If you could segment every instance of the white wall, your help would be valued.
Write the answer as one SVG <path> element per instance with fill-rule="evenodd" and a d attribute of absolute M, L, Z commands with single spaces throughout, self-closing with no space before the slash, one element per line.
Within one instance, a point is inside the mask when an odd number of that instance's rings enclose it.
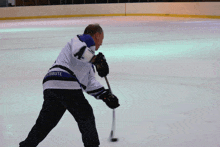
<path fill-rule="evenodd" d="M 24 17 L 43 16 L 52 16 L 71 15 L 81 15 L 108 14 L 125 14 L 125 4 L 86 4 L 84 5 L 60 5 L 52 6 L 54 5 L 46 6 L 33 6 L 15 7 L 1 8 L 0 11 L 0 18 L 7 17 Z"/>
<path fill-rule="evenodd" d="M 220 16 L 220 2 L 193 2 L 189 3 L 185 2 L 184 3 L 178 2 L 174 2 L 176 3 L 141 3 L 143 4 L 137 3 L 128 3 L 126 6 L 126 13 L 129 14 L 143 14 L 141 13 L 150 14 L 170 14 L 189 15 L 215 15 Z"/>
<path fill-rule="evenodd" d="M 178 2 L 174 3 L 132 3 L 100 4 L 65 5 L 37 6 L 14 7 L 0 8 L 0 19 L 10 19 L 8 18 L 14 19 L 18 17 L 22 18 L 27 17 L 27 18 L 48 17 L 58 17 L 91 16 L 109 16 L 125 15 L 125 13 L 128 15 L 146 14 L 150 15 L 151 14 L 162 14 L 191 15 L 204 15 L 217 16 L 217 18 L 220 18 L 220 2 L 199 2 L 189 3 L 185 2 L 183 3 Z"/>

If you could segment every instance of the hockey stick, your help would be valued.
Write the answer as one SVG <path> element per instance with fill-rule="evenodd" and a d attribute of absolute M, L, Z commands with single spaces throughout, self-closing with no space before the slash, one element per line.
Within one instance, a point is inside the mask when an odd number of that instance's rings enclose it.
<path fill-rule="evenodd" d="M 112 142 L 114 142 L 118 141 L 118 138 L 114 138 L 115 126 L 115 109 L 113 109 L 113 116 L 112 123 L 112 127 L 110 135 L 110 139 L 108 139 Z M 105 79 L 111 94 L 112 96 L 112 93 L 109 82 L 108 81 L 107 77 L 105 77 Z"/>

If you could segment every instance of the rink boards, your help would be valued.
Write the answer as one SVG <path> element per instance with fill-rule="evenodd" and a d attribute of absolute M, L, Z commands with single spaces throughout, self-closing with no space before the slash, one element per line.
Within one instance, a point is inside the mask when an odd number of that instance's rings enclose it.
<path fill-rule="evenodd" d="M 131 3 L 109 4 L 91 4 L 69 5 L 43 6 L 34 6 L 14 7 L 0 8 L 0 20 L 19 19 L 26 19 L 47 18 L 51 18 L 74 17 L 84 17 L 105 16 L 138 16 L 142 15 L 153 16 L 161 16 L 184 17 L 188 17 L 207 18 L 211 18 L 220 19 L 220 2 L 197 2 L 189 3 L 187 2 L 183 3 Z"/>

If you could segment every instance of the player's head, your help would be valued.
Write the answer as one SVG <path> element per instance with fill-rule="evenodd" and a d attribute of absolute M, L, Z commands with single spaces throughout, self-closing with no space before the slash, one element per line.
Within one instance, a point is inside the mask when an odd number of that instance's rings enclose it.
<path fill-rule="evenodd" d="M 95 43 L 96 49 L 97 51 L 98 49 L 102 44 L 104 37 L 104 35 L 103 30 L 99 24 L 90 24 L 85 28 L 84 33 L 85 34 L 89 34 L 93 39 Z"/>

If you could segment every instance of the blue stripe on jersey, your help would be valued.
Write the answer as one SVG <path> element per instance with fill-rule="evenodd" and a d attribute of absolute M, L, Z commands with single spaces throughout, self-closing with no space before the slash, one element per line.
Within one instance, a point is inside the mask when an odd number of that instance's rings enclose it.
<path fill-rule="evenodd" d="M 64 66 L 60 65 L 56 65 L 52 67 L 51 66 L 50 70 L 54 68 L 59 68 L 64 70 L 68 72 L 69 73 L 71 73 L 69 75 L 73 76 L 83 89 L 86 89 L 86 86 L 80 83 L 78 79 L 76 77 L 74 73 L 68 68 Z M 73 81 L 75 81 L 74 79 Z M 64 71 L 64 73 L 65 73 L 65 72 Z M 67 74 L 67 73 L 66 72 L 66 74 Z"/>
<path fill-rule="evenodd" d="M 94 72 L 95 74 L 95 69 L 93 63 L 92 66 Z"/>
<path fill-rule="evenodd" d="M 104 91 L 105 90 L 104 87 L 101 87 L 101 88 L 91 91 L 87 91 L 88 94 L 95 93 L 96 93 L 96 94 Z"/>
<path fill-rule="evenodd" d="M 50 80 L 54 80 L 69 81 L 77 81 L 76 77 L 65 72 L 59 71 L 54 71 L 50 72 L 44 77 L 43 82 L 44 83 Z"/>
<path fill-rule="evenodd" d="M 80 40 L 81 41 L 86 43 L 87 47 L 91 48 L 89 47 L 94 46 L 95 46 L 95 43 L 93 39 L 90 35 L 86 34 L 82 34 L 84 35 L 77 35 L 77 36 Z"/>

